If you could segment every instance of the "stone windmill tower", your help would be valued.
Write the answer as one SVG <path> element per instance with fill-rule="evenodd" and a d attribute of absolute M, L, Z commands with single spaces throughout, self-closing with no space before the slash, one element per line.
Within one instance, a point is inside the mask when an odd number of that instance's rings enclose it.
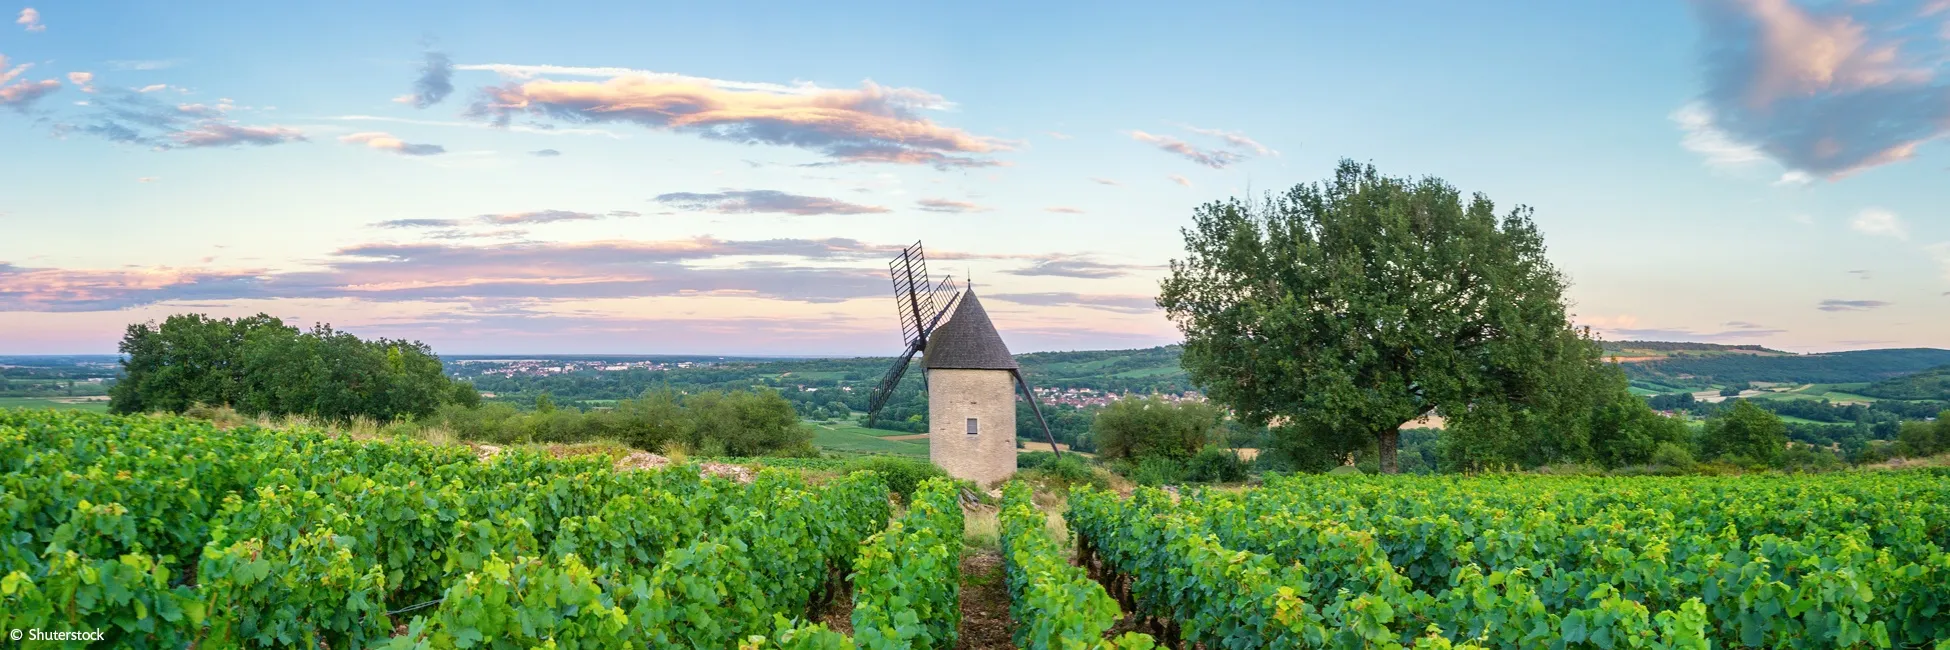
<path fill-rule="evenodd" d="M 888 372 L 873 395 L 869 411 L 869 424 L 877 418 L 915 354 L 922 353 L 928 405 L 930 460 L 953 476 L 986 485 L 1005 479 L 1016 471 L 1016 392 L 1028 400 L 1052 447 L 1060 455 L 1034 396 L 1016 363 L 972 289 L 960 292 L 948 277 L 937 284 L 928 279 L 921 247 L 918 241 L 891 264 L 907 349 Z"/>

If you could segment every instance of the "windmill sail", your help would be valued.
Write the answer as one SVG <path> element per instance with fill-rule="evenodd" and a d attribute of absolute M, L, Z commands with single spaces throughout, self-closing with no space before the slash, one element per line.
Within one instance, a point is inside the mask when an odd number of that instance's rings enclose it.
<path fill-rule="evenodd" d="M 870 427 L 892 396 L 913 358 L 925 350 L 928 337 L 952 309 L 960 294 L 952 278 L 945 277 L 938 283 L 933 281 L 927 272 L 924 250 L 919 241 L 902 251 L 889 265 L 905 349 L 889 369 L 871 395 L 867 422 Z"/>

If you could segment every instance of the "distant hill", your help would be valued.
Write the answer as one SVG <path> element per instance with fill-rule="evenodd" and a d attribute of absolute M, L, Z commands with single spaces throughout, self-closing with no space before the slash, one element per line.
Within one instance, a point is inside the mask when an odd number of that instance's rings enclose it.
<path fill-rule="evenodd" d="M 1762 382 L 1836 384 L 1878 382 L 1950 364 L 1950 350 L 1928 348 L 1884 349 L 1798 355 L 1749 346 L 1716 346 L 1707 349 L 1687 350 L 1674 349 L 1653 358 L 1627 358 L 1622 354 L 1607 354 L 1619 358 L 1628 376 L 1641 384 L 1653 384 L 1678 389 L 1691 389 Z M 1619 350 L 1650 349 L 1637 342 L 1626 342 Z"/>
<path fill-rule="evenodd" d="M 1881 399 L 1912 400 L 1939 400 L 1950 401 L 1950 365 L 1917 373 L 1879 381 L 1856 391 L 1860 394 Z"/>
<path fill-rule="evenodd" d="M 1771 356 L 1790 356 L 1794 353 L 1766 348 L 1758 345 L 1727 345 L 1686 342 L 1639 341 L 1603 341 L 1600 346 L 1607 357 L 1616 357 L 1622 362 L 1636 362 L 1676 356 L 1717 356 L 1735 354 Z"/>

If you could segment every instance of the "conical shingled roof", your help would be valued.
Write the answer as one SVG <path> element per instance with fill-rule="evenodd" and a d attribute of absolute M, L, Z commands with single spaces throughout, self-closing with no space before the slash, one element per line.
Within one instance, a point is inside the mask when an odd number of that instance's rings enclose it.
<path fill-rule="evenodd" d="M 929 336 L 924 358 L 925 369 L 972 369 L 1017 370 L 1018 366 L 971 288 L 963 293 L 955 310 L 947 322 L 937 327 Z"/>

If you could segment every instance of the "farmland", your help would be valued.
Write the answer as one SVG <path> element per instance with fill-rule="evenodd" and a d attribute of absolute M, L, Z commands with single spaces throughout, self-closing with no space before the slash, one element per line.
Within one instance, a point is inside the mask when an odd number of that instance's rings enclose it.
<path fill-rule="evenodd" d="M 1812 476 L 1595 479 L 1535 477 L 1479 478 L 1275 478 L 1260 489 L 1172 494 L 1142 487 L 1129 498 L 1088 490 L 1073 492 L 1067 520 L 1082 537 L 1083 561 L 1129 609 L 1153 622 L 1153 629 L 1205 647 L 1386 647 L 1419 642 L 1442 648 L 1452 643 L 1491 648 L 1950 647 L 1950 484 L 1942 470 Z"/>

